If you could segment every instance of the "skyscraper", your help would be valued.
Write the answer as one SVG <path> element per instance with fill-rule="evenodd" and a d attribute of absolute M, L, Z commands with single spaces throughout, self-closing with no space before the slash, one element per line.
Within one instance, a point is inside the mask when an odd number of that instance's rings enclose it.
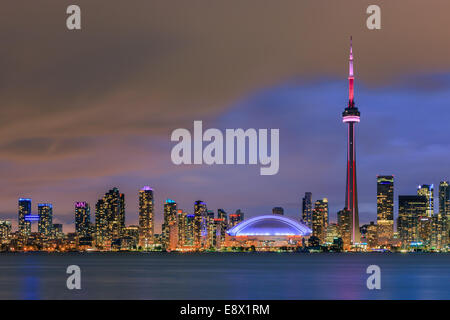
<path fill-rule="evenodd" d="M 302 200 L 302 219 L 305 224 L 310 228 L 312 228 L 312 209 L 313 211 L 312 204 L 312 193 L 310 192 L 305 192 L 305 195 Z"/>
<path fill-rule="evenodd" d="M 19 232 L 22 236 L 26 236 L 30 235 L 31 231 L 31 222 L 26 220 L 25 217 L 31 215 L 31 210 L 32 200 L 27 198 L 19 198 L 18 203 L 18 226 Z"/>
<path fill-rule="evenodd" d="M 195 248 L 201 248 L 206 245 L 207 227 L 207 208 L 206 203 L 200 200 L 196 200 L 194 204 L 194 230 Z"/>
<path fill-rule="evenodd" d="M 96 226 L 97 246 L 106 249 L 111 248 L 112 242 L 118 240 L 124 235 L 125 225 L 125 195 L 119 192 L 118 188 L 113 188 L 106 193 L 96 204 Z"/>
<path fill-rule="evenodd" d="M 164 215 L 163 219 L 164 219 L 162 227 L 162 233 L 161 235 L 163 244 L 167 249 L 169 246 L 170 230 L 177 222 L 177 204 L 174 200 L 170 199 L 165 200 L 164 209 Z"/>
<path fill-rule="evenodd" d="M 447 181 L 441 181 L 439 187 L 439 213 L 445 215 L 448 221 L 450 218 L 450 189 L 449 182 Z"/>
<path fill-rule="evenodd" d="M 410 195 L 399 195 L 399 209 L 398 226 L 397 226 L 400 239 L 402 243 L 402 247 L 407 248 L 413 244 L 420 241 L 420 233 L 419 235 L 420 228 L 419 221 L 420 217 L 426 216 L 426 211 L 429 203 L 426 196 L 416 195 L 418 196 Z"/>
<path fill-rule="evenodd" d="M 388 245 L 392 242 L 394 231 L 394 176 L 390 175 L 386 176 L 377 176 L 377 236 L 379 245 Z"/>
<path fill-rule="evenodd" d="M 39 203 L 38 206 L 38 213 L 39 217 L 38 226 L 38 232 L 47 237 L 51 237 L 53 232 L 53 224 L 52 220 L 53 214 L 53 208 L 52 204 L 48 203 Z"/>
<path fill-rule="evenodd" d="M 144 186 L 139 192 L 139 245 L 144 249 L 148 249 L 149 245 L 153 243 L 154 231 L 154 200 L 153 189 L 148 186 Z"/>
<path fill-rule="evenodd" d="M 76 202 L 75 205 L 75 230 L 77 234 L 81 237 L 86 237 L 90 235 L 90 207 L 88 203 L 84 202 Z"/>
<path fill-rule="evenodd" d="M 434 212 L 434 186 L 433 184 L 429 185 L 427 184 L 423 184 L 425 185 L 419 185 L 417 189 L 417 195 L 421 196 L 425 196 L 427 199 L 427 204 L 426 215 L 431 218 L 433 216 Z"/>
<path fill-rule="evenodd" d="M 239 208 L 234 214 L 230 214 L 229 217 L 229 226 L 227 227 L 231 228 L 233 227 L 244 220 L 244 214 Z"/>
<path fill-rule="evenodd" d="M 314 207 L 312 221 L 312 231 L 313 231 L 312 235 L 318 237 L 321 244 L 325 242 L 326 234 L 328 227 L 328 201 L 326 197 L 324 199 L 316 201 Z"/>
<path fill-rule="evenodd" d="M 349 83 L 349 99 L 348 106 L 343 113 L 343 122 L 348 124 L 347 158 L 346 187 L 345 208 L 350 212 L 351 218 L 351 242 L 354 244 L 360 242 L 359 220 L 358 209 L 357 188 L 356 165 L 355 133 L 355 123 L 360 123 L 360 113 L 355 106 L 354 97 L 354 82 L 353 65 L 352 42 L 351 40 L 349 62 L 349 75 L 348 79 Z"/>
<path fill-rule="evenodd" d="M 339 235 L 342 240 L 344 248 L 346 250 L 350 248 L 351 244 L 351 227 L 352 229 L 351 220 L 351 214 L 349 210 L 345 208 L 344 209 L 339 211 L 337 214 Z"/>

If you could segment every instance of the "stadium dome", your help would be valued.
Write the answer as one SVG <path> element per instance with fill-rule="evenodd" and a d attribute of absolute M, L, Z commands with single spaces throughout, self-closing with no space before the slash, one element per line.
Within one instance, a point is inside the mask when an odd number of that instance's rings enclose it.
<path fill-rule="evenodd" d="M 272 215 L 268 215 L 258 216 L 242 222 L 230 229 L 227 233 L 231 236 L 307 236 L 312 233 L 311 229 L 296 220 L 279 215 L 274 214 Z"/>

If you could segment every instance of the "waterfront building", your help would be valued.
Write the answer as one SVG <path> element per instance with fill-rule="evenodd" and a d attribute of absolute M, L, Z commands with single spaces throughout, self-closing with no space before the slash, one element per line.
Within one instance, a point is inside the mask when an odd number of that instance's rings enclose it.
<path fill-rule="evenodd" d="M 26 237 L 30 235 L 31 233 L 31 221 L 26 220 L 26 216 L 28 216 L 33 215 L 31 210 L 32 206 L 32 200 L 28 198 L 19 198 L 18 203 L 18 228 L 20 235 Z"/>
<path fill-rule="evenodd" d="M 107 250 L 111 249 L 114 242 L 114 247 L 120 247 L 120 238 L 124 235 L 125 225 L 125 199 L 124 194 L 119 192 L 118 188 L 113 188 L 106 193 L 96 204 L 96 244 L 100 249 Z"/>
<path fill-rule="evenodd" d="M 303 223 L 307 225 L 311 230 L 312 228 L 312 216 L 313 212 L 312 199 L 312 193 L 310 192 L 305 192 L 305 195 L 302 200 L 302 217 Z"/>
<path fill-rule="evenodd" d="M 434 212 L 434 186 L 433 184 L 429 185 L 427 184 L 423 184 L 425 185 L 419 185 L 417 189 L 417 195 L 420 196 L 425 196 L 427 200 L 426 212 L 426 216 L 430 217 L 431 218 L 433 216 Z"/>
<path fill-rule="evenodd" d="M 174 200 L 170 199 L 167 199 L 164 204 L 164 215 L 163 220 L 161 238 L 162 236 L 162 243 L 163 247 L 167 248 L 169 247 L 170 229 L 174 227 L 172 226 L 177 224 L 177 204 Z M 178 242 L 178 240 L 175 241 Z"/>
<path fill-rule="evenodd" d="M 234 214 L 230 214 L 229 217 L 229 226 L 227 227 L 231 228 L 235 226 L 239 223 L 243 221 L 244 219 L 244 214 L 239 208 Z"/>
<path fill-rule="evenodd" d="M 338 223 L 338 228 L 340 236 L 341 240 L 342 238 L 343 248 L 346 250 L 350 249 L 351 245 L 351 226 L 352 228 L 351 219 L 351 214 L 349 210 L 345 208 L 337 213 Z"/>
<path fill-rule="evenodd" d="M 9 242 L 11 233 L 11 222 L 7 220 L 0 220 L 0 244 L 7 243 Z"/>
<path fill-rule="evenodd" d="M 449 235 L 447 215 L 443 213 L 438 213 L 433 215 L 431 225 L 431 232 L 430 249 L 437 251 L 446 251 L 448 246 L 449 240 Z"/>
<path fill-rule="evenodd" d="M 372 220 L 368 226 L 367 225 L 366 238 L 368 248 L 376 248 L 378 247 L 377 226 Z"/>
<path fill-rule="evenodd" d="M 52 237 L 53 233 L 53 207 L 51 203 L 39 203 L 38 206 L 38 214 L 39 218 L 38 225 L 38 232 L 43 236 L 48 237 Z"/>
<path fill-rule="evenodd" d="M 88 203 L 86 202 L 75 202 L 75 230 L 79 237 L 86 237 L 91 235 L 90 230 L 91 225 L 90 216 L 90 207 Z"/>
<path fill-rule="evenodd" d="M 392 242 L 394 230 L 394 175 L 387 175 L 381 176 L 380 174 L 377 178 L 377 237 L 378 245 L 383 246 L 388 246 Z"/>
<path fill-rule="evenodd" d="M 403 248 L 409 248 L 412 246 L 416 246 L 420 243 L 419 230 L 419 217 L 427 217 L 427 210 L 429 206 L 429 202 L 426 196 L 420 195 L 415 196 L 413 195 L 399 195 L 399 211 L 398 224 L 397 226 L 400 240 Z"/>
<path fill-rule="evenodd" d="M 145 186 L 139 190 L 139 246 L 145 250 L 147 250 L 154 241 L 154 197 L 153 190 L 150 186 Z"/>
<path fill-rule="evenodd" d="M 207 228 L 207 208 L 206 203 L 198 199 L 194 204 L 194 239 L 195 243 L 194 244 L 197 249 L 203 248 L 206 244 Z"/>
<path fill-rule="evenodd" d="M 325 241 L 327 244 L 331 244 L 333 243 L 335 238 L 339 238 L 340 237 L 339 232 L 339 228 L 337 223 L 329 223 L 327 229 Z"/>
<path fill-rule="evenodd" d="M 325 239 L 328 226 L 328 201 L 326 197 L 321 200 L 317 200 L 315 203 L 313 212 L 312 223 L 313 228 L 312 229 L 312 235 L 318 238 L 321 244 L 325 243 Z"/>

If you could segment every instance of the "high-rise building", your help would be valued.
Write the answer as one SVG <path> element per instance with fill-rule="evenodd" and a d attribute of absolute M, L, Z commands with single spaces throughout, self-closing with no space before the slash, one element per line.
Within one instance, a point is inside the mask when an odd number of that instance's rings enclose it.
<path fill-rule="evenodd" d="M 357 107 L 355 107 L 354 96 L 354 82 L 353 65 L 352 42 L 350 46 L 349 71 L 349 75 L 348 79 L 349 83 L 349 99 L 348 106 L 343 113 L 343 122 L 348 124 L 347 156 L 346 187 L 345 207 L 351 216 L 351 240 L 352 244 L 360 243 L 359 220 L 357 190 L 356 161 L 355 130 L 355 124 L 360 122 L 360 113 Z"/>
<path fill-rule="evenodd" d="M 450 232 L 450 189 L 449 182 L 447 181 L 441 181 L 439 187 L 439 214 L 444 215 L 445 215 L 445 220 L 447 221 L 447 231 Z M 450 239 L 450 233 L 448 233 L 446 237 Z M 441 220 L 444 218 L 443 216 L 442 218 L 438 218 Z"/>
<path fill-rule="evenodd" d="M 399 237 L 402 243 L 402 247 L 407 248 L 420 242 L 419 227 L 419 221 L 420 217 L 426 216 L 426 211 L 428 207 L 429 202 L 426 196 L 416 195 L 418 196 L 410 195 L 399 195 L 399 213 L 397 229 L 398 228 Z"/>
<path fill-rule="evenodd" d="M 378 245 L 377 226 L 372 220 L 369 225 L 367 227 L 366 238 L 367 242 L 367 246 L 370 248 L 376 248 Z"/>
<path fill-rule="evenodd" d="M 234 214 L 230 214 L 229 217 L 229 224 L 228 228 L 230 229 L 236 225 L 244 220 L 244 214 L 239 208 Z"/>
<path fill-rule="evenodd" d="M 195 248 L 202 248 L 206 245 L 207 227 L 207 208 L 206 203 L 200 200 L 197 200 L 194 205 L 194 213 L 195 217 L 194 230 Z"/>
<path fill-rule="evenodd" d="M 339 228 L 337 224 L 335 223 L 331 223 L 329 224 L 327 229 L 325 242 L 331 244 L 334 242 L 334 239 L 339 238 Z"/>
<path fill-rule="evenodd" d="M 417 195 L 420 196 L 424 196 L 427 198 L 427 202 L 426 215 L 431 218 L 433 216 L 434 212 L 434 186 L 433 184 L 429 185 L 427 184 L 423 184 L 425 185 L 419 185 L 417 189 Z"/>
<path fill-rule="evenodd" d="M 154 200 L 153 189 L 148 186 L 144 186 L 139 192 L 139 244 L 143 249 L 147 249 L 153 243 L 154 231 Z"/>
<path fill-rule="evenodd" d="M 75 205 L 75 230 L 79 237 L 85 237 L 90 236 L 90 228 L 91 224 L 90 219 L 90 207 L 88 203 L 86 202 L 76 202 Z"/>
<path fill-rule="evenodd" d="M 321 244 L 325 242 L 326 234 L 328 227 L 328 201 L 326 197 L 321 200 L 317 200 L 314 205 L 313 215 L 312 220 L 312 231 L 313 231 L 312 235 L 318 238 Z"/>
<path fill-rule="evenodd" d="M 162 234 L 161 234 L 163 245 L 166 249 L 167 248 L 169 247 L 170 237 L 170 231 L 177 222 L 177 203 L 173 200 L 168 198 L 165 202 L 164 207 L 164 215 L 163 219 L 164 219 L 162 227 Z M 173 231 L 172 234 L 174 234 Z M 178 239 L 178 234 L 177 237 Z"/>
<path fill-rule="evenodd" d="M 377 237 L 378 245 L 384 246 L 388 246 L 392 242 L 394 231 L 394 176 L 390 175 L 385 176 L 377 176 Z"/>
<path fill-rule="evenodd" d="M 115 242 L 121 238 L 124 234 L 125 226 L 125 195 L 119 192 L 118 188 L 113 188 L 106 193 L 96 204 L 96 236 L 97 246 L 104 249 L 110 249 L 113 242 Z"/>
<path fill-rule="evenodd" d="M 272 213 L 275 214 L 284 215 L 284 209 L 281 207 L 275 207 L 272 209 Z"/>
<path fill-rule="evenodd" d="M 312 193 L 310 192 L 305 192 L 305 195 L 302 200 L 302 219 L 305 225 L 306 224 L 311 230 L 312 226 L 312 213 L 313 209 L 312 202 Z"/>
<path fill-rule="evenodd" d="M 449 242 L 449 236 L 447 216 L 446 214 L 436 213 L 431 219 L 431 233 L 430 248 L 437 251 L 445 250 Z"/>
<path fill-rule="evenodd" d="M 337 213 L 338 223 L 338 228 L 340 237 L 342 240 L 344 249 L 347 250 L 350 248 L 351 244 L 351 231 L 352 225 L 351 214 L 349 210 L 345 208 Z"/>
<path fill-rule="evenodd" d="M 228 219 L 227 214 L 224 209 L 218 209 L 218 215 L 217 222 L 219 225 L 217 228 L 217 232 L 220 233 L 219 241 L 218 241 L 220 244 L 221 245 L 225 243 L 226 232 L 228 228 Z"/>
<path fill-rule="evenodd" d="M 0 220 L 0 244 L 8 242 L 10 237 L 11 229 L 11 222 L 7 220 Z"/>
<path fill-rule="evenodd" d="M 42 235 L 47 237 L 51 237 L 53 233 L 53 224 L 52 220 L 53 216 L 53 208 L 52 204 L 48 203 L 39 203 L 38 206 L 38 213 L 39 217 L 38 226 L 38 232 Z"/>
<path fill-rule="evenodd" d="M 19 233 L 23 236 L 29 236 L 31 232 L 31 222 L 26 220 L 25 217 L 31 215 L 31 212 L 32 200 L 27 198 L 19 198 L 18 203 L 18 227 Z"/>

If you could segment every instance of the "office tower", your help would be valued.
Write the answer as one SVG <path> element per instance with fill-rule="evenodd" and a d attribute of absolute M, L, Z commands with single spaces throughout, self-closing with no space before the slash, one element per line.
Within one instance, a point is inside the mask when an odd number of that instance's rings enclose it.
<path fill-rule="evenodd" d="M 390 175 L 385 176 L 377 176 L 377 233 L 378 233 L 377 237 L 378 245 L 383 246 L 388 246 L 392 242 L 394 230 L 394 176 Z"/>
<path fill-rule="evenodd" d="M 367 224 L 366 239 L 368 248 L 375 248 L 378 246 L 377 231 L 377 226 L 372 220 L 368 226 Z"/>
<path fill-rule="evenodd" d="M 121 249 L 124 250 L 132 250 L 137 248 L 138 247 L 139 235 L 139 226 L 135 225 L 129 225 L 131 226 L 126 226 L 124 232 L 124 237 L 122 237 L 121 242 Z"/>
<path fill-rule="evenodd" d="M 302 200 L 302 219 L 304 223 L 305 224 L 310 228 L 312 228 L 312 213 L 313 209 L 312 202 L 312 193 L 310 192 L 305 192 L 305 196 Z"/>
<path fill-rule="evenodd" d="M 347 208 L 351 216 L 351 240 L 352 244 L 359 243 L 360 239 L 359 226 L 358 201 L 357 196 L 356 156 L 355 135 L 355 124 L 360 122 L 360 113 L 355 106 L 354 97 L 354 82 L 353 65 L 352 42 L 350 47 L 349 70 L 349 101 L 348 106 L 343 113 L 343 122 L 348 124 L 347 156 L 347 170 L 345 207 Z"/>
<path fill-rule="evenodd" d="M 215 248 L 216 244 L 216 226 L 215 222 L 214 211 L 212 210 L 207 210 L 207 214 L 206 225 L 207 231 L 205 248 L 210 249 L 211 249 Z"/>
<path fill-rule="evenodd" d="M 187 213 L 180 209 L 178 209 L 177 212 L 177 217 L 178 237 L 178 247 L 184 247 L 186 242 L 186 232 L 187 234 L 186 226 L 187 220 L 186 222 L 187 214 Z"/>
<path fill-rule="evenodd" d="M 11 222 L 6 220 L 0 220 L 0 244 L 8 242 L 10 237 L 11 229 Z"/>
<path fill-rule="evenodd" d="M 86 237 L 91 235 L 90 232 L 90 228 L 91 224 L 90 219 L 90 207 L 88 203 L 86 202 L 75 202 L 75 230 L 79 237 Z"/>
<path fill-rule="evenodd" d="M 53 221 L 52 223 L 53 209 L 52 204 L 48 203 L 39 203 L 38 206 L 38 213 L 39 217 L 38 226 L 38 232 L 42 235 L 46 237 L 51 237 L 53 232 Z"/>
<path fill-rule="evenodd" d="M 436 213 L 431 219 L 431 233 L 430 248 L 437 251 L 441 251 L 446 249 L 449 242 L 449 235 L 447 215 L 440 213 Z"/>
<path fill-rule="evenodd" d="M 417 242 L 424 248 L 429 248 L 431 241 L 432 221 L 432 217 L 425 216 L 422 216 L 418 217 L 418 237 Z"/>
<path fill-rule="evenodd" d="M 125 227 L 125 195 L 119 192 L 118 188 L 113 188 L 106 193 L 96 204 L 96 226 L 97 246 L 103 249 L 110 249 L 113 242 L 116 242 L 123 236 Z"/>
<path fill-rule="evenodd" d="M 26 220 L 25 217 L 31 215 L 31 199 L 25 198 L 19 198 L 18 203 L 18 227 L 19 233 L 23 236 L 29 236 L 31 232 L 31 222 Z"/>
<path fill-rule="evenodd" d="M 429 202 L 426 196 L 416 195 L 418 196 L 410 195 L 399 195 L 399 208 L 398 227 L 397 225 L 400 240 L 401 240 L 403 248 L 407 248 L 416 243 L 420 241 L 419 234 L 419 218 L 426 216 L 426 212 L 429 204 Z"/>
<path fill-rule="evenodd" d="M 351 231 L 352 225 L 351 214 L 349 210 L 345 208 L 337 213 L 338 223 L 338 228 L 340 237 L 342 240 L 344 249 L 347 250 L 350 248 L 351 244 Z"/>
<path fill-rule="evenodd" d="M 312 227 L 313 225 L 312 231 L 313 231 L 312 235 L 318 238 L 321 244 L 325 242 L 326 233 L 328 226 L 328 202 L 327 198 L 323 198 L 325 199 L 315 201 L 312 220 Z"/>
<path fill-rule="evenodd" d="M 164 204 L 164 213 L 163 220 L 161 238 L 162 236 L 162 243 L 165 248 L 169 248 L 170 234 L 170 230 L 175 223 L 176 225 L 177 219 L 177 204 L 174 200 L 170 199 L 167 199 Z"/>
<path fill-rule="evenodd" d="M 222 209 L 218 209 L 218 216 L 217 220 L 219 224 L 218 229 L 217 229 L 220 234 L 220 238 L 219 240 L 221 246 L 224 242 L 225 243 L 226 232 L 228 229 L 228 220 L 227 213 Z"/>
<path fill-rule="evenodd" d="M 447 181 L 441 181 L 439 187 L 439 214 L 444 215 L 445 215 L 445 220 L 447 221 L 447 225 L 446 228 L 449 233 L 450 231 L 450 191 L 449 182 Z M 450 234 L 447 234 L 447 238 L 450 238 Z M 442 218 L 438 218 L 440 219 L 444 218 L 443 216 Z"/>
<path fill-rule="evenodd" d="M 200 200 L 195 202 L 194 207 L 195 222 L 194 225 L 194 235 L 196 249 L 197 248 L 205 247 L 204 246 L 206 243 L 207 228 L 206 224 L 207 214 L 207 208 L 206 203 Z"/>
<path fill-rule="evenodd" d="M 185 239 L 184 245 L 188 247 L 194 247 L 196 242 L 195 227 L 196 220 L 195 219 L 195 214 L 186 214 L 185 231 L 184 239 Z"/>
<path fill-rule="evenodd" d="M 148 186 L 144 186 L 139 192 L 139 246 L 146 250 L 153 243 L 154 231 L 154 198 L 153 189 Z"/>
<path fill-rule="evenodd" d="M 420 196 L 424 196 L 427 198 L 427 202 L 426 215 L 431 218 L 433 216 L 434 212 L 434 186 L 433 184 L 429 185 L 425 184 L 423 185 L 419 185 L 417 191 L 417 195 Z"/>
<path fill-rule="evenodd" d="M 229 224 L 228 228 L 230 229 L 236 225 L 244 220 L 244 214 L 239 208 L 234 214 L 230 214 L 229 217 Z"/>
<path fill-rule="evenodd" d="M 272 209 L 272 213 L 275 214 L 284 215 L 284 209 L 281 207 L 275 207 Z"/>
<path fill-rule="evenodd" d="M 335 238 L 339 238 L 339 231 L 338 224 L 334 223 L 331 223 L 329 224 L 327 229 L 325 242 L 330 244 L 333 243 L 333 242 Z"/>

